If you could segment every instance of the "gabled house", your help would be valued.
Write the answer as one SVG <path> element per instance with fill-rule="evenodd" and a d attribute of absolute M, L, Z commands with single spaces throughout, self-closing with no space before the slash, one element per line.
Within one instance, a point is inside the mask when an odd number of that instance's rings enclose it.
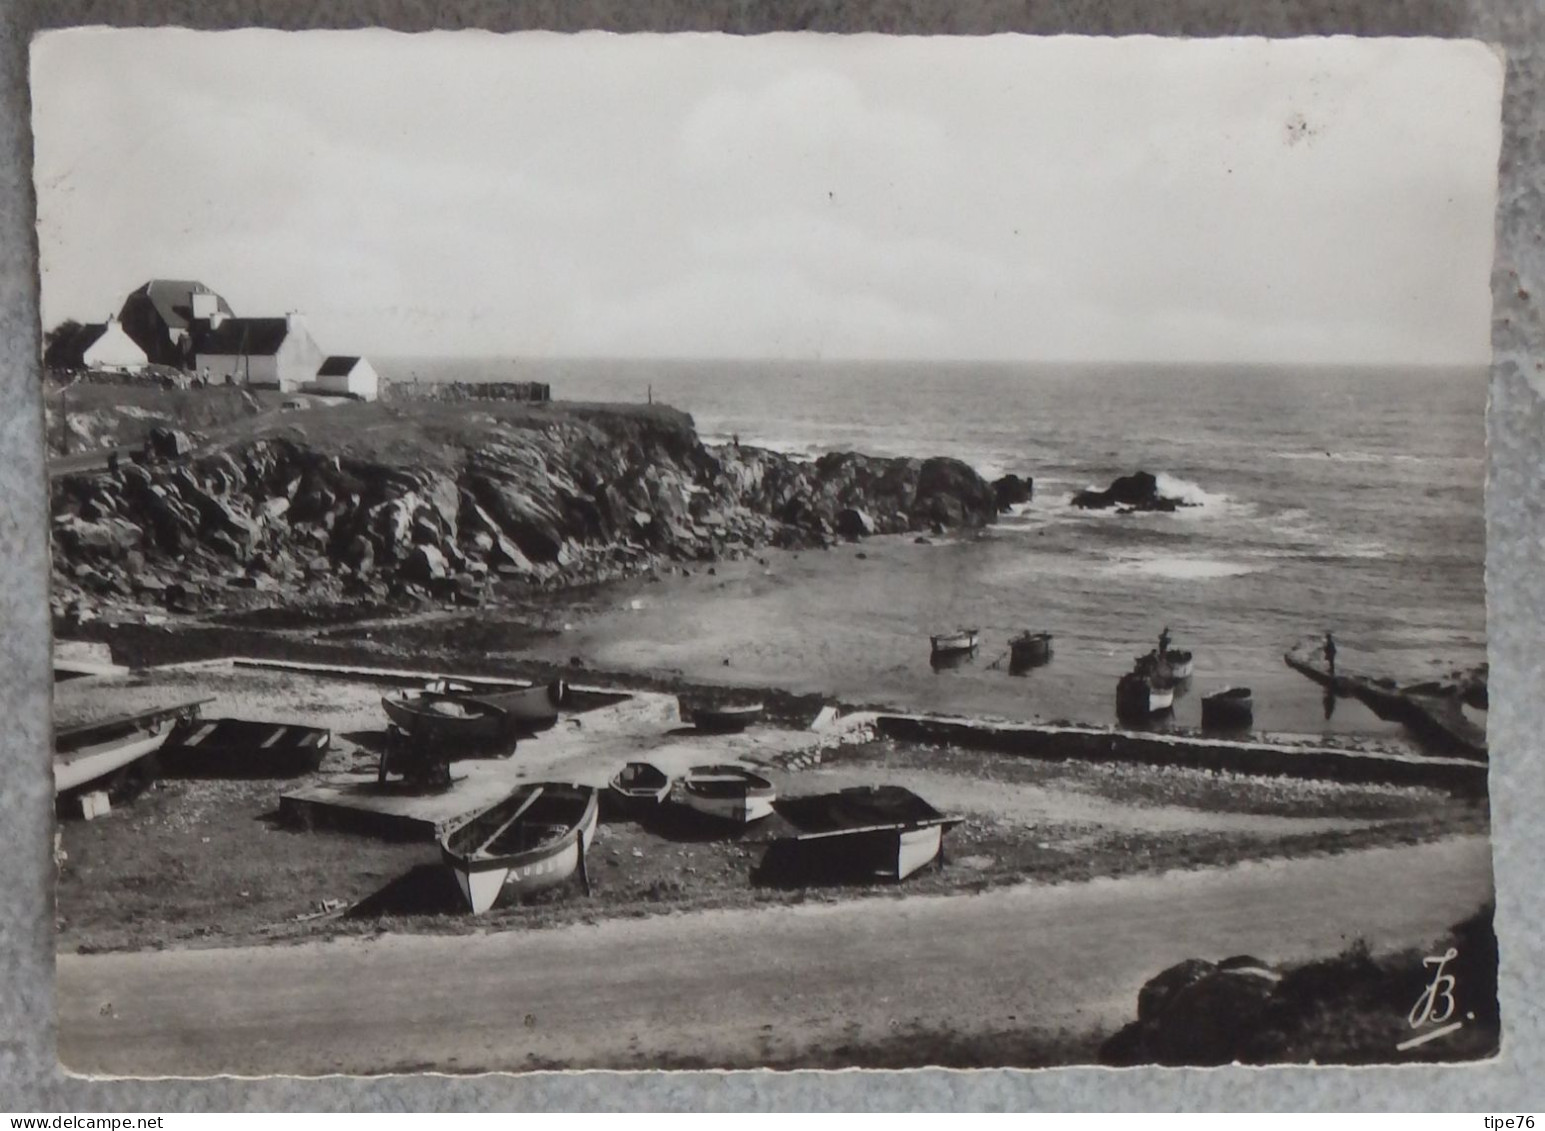
<path fill-rule="evenodd" d="M 192 325 L 196 318 L 219 314 L 229 317 L 233 313 L 226 300 L 199 281 L 155 279 L 143 285 L 128 296 L 117 318 L 124 331 L 139 347 L 150 362 L 184 368 L 193 361 L 191 336 Z"/>
<path fill-rule="evenodd" d="M 193 322 L 191 336 L 194 368 L 214 382 L 229 378 L 238 383 L 293 392 L 314 379 L 324 357 L 308 331 L 301 315 L 293 313 L 277 318 L 230 318 L 217 310 Z"/>
<path fill-rule="evenodd" d="M 335 355 L 327 358 L 318 369 L 315 380 L 307 391 L 323 394 L 352 396 L 364 400 L 377 400 L 379 388 L 379 377 L 370 362 L 362 357 Z"/>
<path fill-rule="evenodd" d="M 127 335 L 118 321 L 110 316 L 106 322 L 82 325 L 62 334 L 50 344 L 45 354 L 45 363 L 51 367 L 69 370 L 89 369 L 137 373 L 145 367 L 148 360 L 143 350 Z"/>

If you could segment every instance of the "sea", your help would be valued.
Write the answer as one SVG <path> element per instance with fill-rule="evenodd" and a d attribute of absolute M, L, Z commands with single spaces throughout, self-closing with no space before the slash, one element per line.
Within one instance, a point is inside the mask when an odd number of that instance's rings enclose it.
<path fill-rule="evenodd" d="M 1011 471 L 1034 479 L 1034 499 L 982 532 L 956 533 L 923 546 L 900 536 L 850 547 L 727 564 L 664 584 L 620 588 L 615 608 L 569 630 L 551 649 L 605 665 L 672 671 L 707 681 L 769 684 L 886 706 L 1092 723 L 1113 722 L 1115 682 L 1165 629 L 1197 658 L 1190 693 L 1178 699 L 1172 726 L 1197 726 L 1200 694 L 1226 686 L 1252 687 L 1258 729 L 1282 733 L 1394 735 L 1398 731 L 1352 701 L 1333 701 L 1282 663 L 1285 650 L 1333 631 L 1342 668 L 1415 681 L 1486 660 L 1484 509 L 1486 373 L 1481 369 L 1083 365 L 885 362 L 530 361 L 416 358 L 382 361 L 382 375 L 404 380 L 547 380 L 556 399 L 635 403 L 651 399 L 690 412 L 704 440 L 761 445 L 803 457 L 847 449 L 878 455 L 959 457 L 990 479 Z M 1071 494 L 1140 469 L 1157 475 L 1161 492 L 1190 504 L 1173 513 L 1120 514 L 1073 509 Z M 965 665 L 936 671 L 929 661 L 928 635 L 960 624 L 981 627 L 982 649 Z M 1017 678 L 1002 659 L 1010 636 L 1025 629 L 1054 633 L 1053 662 Z"/>

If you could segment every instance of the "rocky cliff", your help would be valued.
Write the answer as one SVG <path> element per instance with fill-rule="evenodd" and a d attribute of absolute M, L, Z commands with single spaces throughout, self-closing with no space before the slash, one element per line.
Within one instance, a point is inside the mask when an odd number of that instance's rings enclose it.
<path fill-rule="evenodd" d="M 239 590 L 269 591 L 288 600 L 482 601 L 495 580 L 551 586 L 625 575 L 668 561 L 709 560 L 766 545 L 809 546 L 845 537 L 991 523 L 998 511 L 994 490 L 968 466 L 954 459 L 884 459 L 843 452 L 807 462 L 753 447 L 703 445 L 684 413 L 566 408 L 424 414 L 351 405 L 266 434 L 214 445 L 172 434 L 153 434 L 143 457 L 100 471 L 57 477 L 52 490 L 55 614 L 88 617 L 104 604 L 164 605 L 175 613 L 222 605 Z"/>

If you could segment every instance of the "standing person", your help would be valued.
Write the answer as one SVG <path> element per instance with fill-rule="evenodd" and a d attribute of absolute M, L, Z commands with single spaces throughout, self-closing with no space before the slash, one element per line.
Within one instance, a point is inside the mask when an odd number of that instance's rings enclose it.
<path fill-rule="evenodd" d="M 1169 626 L 1166 625 L 1159 636 L 1159 645 L 1158 656 L 1161 661 L 1167 656 L 1172 637 Z"/>
<path fill-rule="evenodd" d="M 1329 674 L 1333 677 L 1335 676 L 1335 662 L 1337 651 L 1337 647 L 1331 632 L 1327 631 L 1323 648 L 1323 653 L 1326 660 Z"/>

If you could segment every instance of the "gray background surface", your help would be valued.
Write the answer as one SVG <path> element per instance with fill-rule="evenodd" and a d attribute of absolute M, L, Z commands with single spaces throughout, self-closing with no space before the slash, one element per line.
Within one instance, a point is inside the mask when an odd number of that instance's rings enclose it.
<path fill-rule="evenodd" d="M 1541 148 L 1545 143 L 1545 8 L 1540 0 L 1056 0 L 787 2 L 661 0 L 500 3 L 493 0 L 362 0 L 312 3 L 295 0 L 59 0 L 0 7 L 0 499 L 0 829 L 0 1111 L 611 1109 L 1373 1109 L 1534 1110 L 1545 1095 L 1541 995 L 1545 967 L 1536 884 L 1545 870 L 1545 831 L 1531 816 L 1545 801 L 1541 627 L 1545 620 L 1545 572 L 1532 567 L 1545 549 L 1545 503 L 1538 488 L 1545 465 L 1545 353 L 1540 300 L 1545 294 Z M 232 26 L 553 29 L 881 32 L 902 34 L 1297 35 L 1343 34 L 1477 38 L 1501 46 L 1508 58 L 1496 257 L 1487 500 L 1493 822 L 1502 962 L 1503 1052 L 1496 1062 L 1451 1068 L 980 1071 L 885 1073 L 588 1073 L 511 1076 L 101 1081 L 66 1077 L 56 1063 L 53 992 L 47 515 L 38 370 L 39 342 L 26 66 L 28 40 L 38 28 L 89 24 Z"/>

